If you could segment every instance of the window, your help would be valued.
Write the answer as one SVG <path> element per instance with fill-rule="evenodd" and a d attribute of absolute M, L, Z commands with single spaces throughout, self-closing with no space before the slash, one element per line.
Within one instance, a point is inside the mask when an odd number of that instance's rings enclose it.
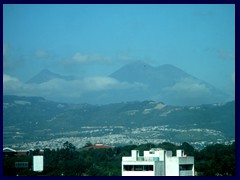
<path fill-rule="evenodd" d="M 134 167 L 134 171 L 143 171 L 143 165 L 135 165 Z"/>
<path fill-rule="evenodd" d="M 133 171 L 134 169 L 133 170 L 133 165 L 124 165 L 123 167 L 125 171 Z"/>
<path fill-rule="evenodd" d="M 181 171 L 192 170 L 193 166 L 192 164 L 185 164 L 183 165 L 179 165 L 179 170 Z"/>
<path fill-rule="evenodd" d="M 144 171 L 153 171 L 153 165 L 144 165 Z"/>
<path fill-rule="evenodd" d="M 153 171 L 153 165 L 124 165 L 123 167 L 124 171 Z"/>
<path fill-rule="evenodd" d="M 28 168 L 28 162 L 15 162 L 15 167 L 18 168 Z"/>

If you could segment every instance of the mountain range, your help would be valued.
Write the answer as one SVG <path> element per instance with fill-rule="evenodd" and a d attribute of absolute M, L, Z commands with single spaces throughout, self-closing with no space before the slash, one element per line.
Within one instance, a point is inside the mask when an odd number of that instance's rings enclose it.
<path fill-rule="evenodd" d="M 167 104 L 180 105 L 196 105 L 210 103 L 223 102 L 227 100 L 227 95 L 211 85 L 188 74 L 182 70 L 172 65 L 168 64 L 162 65 L 157 67 L 153 67 L 143 62 L 138 61 L 133 63 L 126 65 L 110 75 L 112 77 L 120 81 L 124 81 L 132 83 L 135 82 L 141 83 L 145 85 L 145 88 L 137 90 L 131 93 L 134 96 L 138 95 L 140 100 L 145 100 L 149 99 L 151 100 L 162 101 Z M 124 93 L 128 95 L 128 92 Z"/>
<path fill-rule="evenodd" d="M 176 105 L 196 105 L 212 103 L 226 102 L 230 100 L 228 95 L 206 82 L 195 77 L 172 65 L 167 64 L 156 67 L 154 67 L 142 61 L 138 61 L 127 64 L 105 78 L 109 81 L 119 85 L 109 88 L 84 92 L 81 96 L 73 98 L 68 102 L 97 104 L 105 104 L 130 101 L 142 101 L 146 100 L 161 101 L 167 104 Z M 54 79 L 59 79 L 71 82 L 74 78 L 70 76 L 64 76 L 53 73 L 48 70 L 44 70 L 29 80 L 28 83 L 34 83 L 39 84 Z M 88 86 L 92 85 L 94 88 L 94 83 L 98 84 L 95 86 L 101 86 L 101 82 L 96 80 L 93 82 L 90 81 Z M 83 88 L 84 80 L 79 83 L 79 88 Z M 56 98 L 52 100 L 57 100 Z"/>
<path fill-rule="evenodd" d="M 152 141 L 164 139 L 173 142 L 181 142 L 185 141 L 194 143 L 206 141 L 215 143 L 235 138 L 235 101 L 222 104 L 207 104 L 199 106 L 170 106 L 161 102 L 149 101 L 140 101 L 116 103 L 107 105 L 73 104 L 55 102 L 47 100 L 41 97 L 30 97 L 8 96 L 3 96 L 3 138 L 4 144 L 22 143 L 32 141 L 42 141 L 65 137 L 100 137 L 106 135 L 124 135 L 130 138 L 140 139 Z M 118 143 L 120 139 L 113 142 Z"/>

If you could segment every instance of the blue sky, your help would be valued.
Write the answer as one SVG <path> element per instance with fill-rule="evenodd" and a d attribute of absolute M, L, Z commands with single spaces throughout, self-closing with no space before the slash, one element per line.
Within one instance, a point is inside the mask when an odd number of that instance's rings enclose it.
<path fill-rule="evenodd" d="M 235 6 L 229 4 L 219 5 L 127 5 L 12 5 L 3 5 L 3 62 L 5 82 L 9 80 L 14 80 L 23 83 L 43 69 L 46 68 L 53 72 L 65 75 L 73 75 L 80 78 L 85 77 L 102 77 L 107 76 L 125 64 L 133 61 L 140 60 L 144 61 L 154 66 L 158 66 L 164 64 L 171 64 L 176 66 L 188 73 L 213 85 L 221 90 L 230 93 L 234 98 L 235 80 Z"/>

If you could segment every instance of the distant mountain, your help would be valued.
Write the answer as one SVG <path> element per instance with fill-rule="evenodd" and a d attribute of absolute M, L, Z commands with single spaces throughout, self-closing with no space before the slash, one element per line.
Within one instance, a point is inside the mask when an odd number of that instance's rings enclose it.
<path fill-rule="evenodd" d="M 180 69 L 172 65 L 168 64 L 163 65 L 158 67 L 154 67 L 145 63 L 141 61 L 137 61 L 132 63 L 131 63 L 124 66 L 115 72 L 110 75 L 110 77 L 112 77 L 116 79 L 121 81 L 132 82 L 140 82 L 148 85 L 152 87 L 161 88 L 168 86 L 174 85 L 177 82 L 183 78 L 194 78 Z"/>
<path fill-rule="evenodd" d="M 109 77 L 114 79 L 108 79 L 104 81 L 99 78 L 99 82 L 93 81 L 91 82 L 87 77 L 79 80 L 78 84 L 74 83 L 69 85 L 77 89 L 73 92 L 69 92 L 69 96 L 61 96 L 56 93 L 46 98 L 52 98 L 52 100 L 59 101 L 79 103 L 100 104 L 105 104 L 132 101 L 143 101 L 147 100 L 160 101 L 164 102 L 169 105 L 196 105 L 216 103 L 226 102 L 231 100 L 228 95 L 206 82 L 195 77 L 172 65 L 167 64 L 156 67 L 154 67 L 142 61 L 135 61 L 137 62 L 130 63 L 126 65 L 109 75 Z M 27 83 L 32 83 L 39 84 L 55 79 L 62 79 L 70 82 L 75 79 L 70 76 L 65 76 L 53 73 L 45 69 L 29 80 Z M 71 96 L 71 93 L 79 92 L 79 96 Z M 103 82 L 103 88 L 98 88 L 95 90 L 96 87 L 100 87 Z M 84 91 L 80 93 L 81 88 Z M 108 86 L 108 81 L 111 82 Z"/>
<path fill-rule="evenodd" d="M 163 65 L 156 67 L 151 66 L 146 63 L 139 61 L 137 61 L 126 65 L 109 76 L 123 82 L 134 83 L 138 83 L 143 85 L 142 88 L 135 89 L 130 91 L 126 90 L 121 92 L 108 92 L 108 94 L 112 94 L 111 98 L 115 98 L 117 93 L 117 99 L 122 99 L 122 101 L 126 101 L 130 97 L 136 100 L 149 100 L 162 101 L 167 104 L 180 105 L 197 105 L 201 104 L 221 102 L 225 102 L 229 100 L 227 94 L 222 92 L 218 89 L 207 83 L 194 77 L 180 69 L 172 65 L 168 64 Z"/>
<path fill-rule="evenodd" d="M 102 136 L 108 134 L 116 134 L 134 136 L 143 138 L 154 138 L 166 139 L 172 142 L 197 142 L 206 141 L 217 142 L 220 140 L 235 139 L 235 103 L 234 101 L 223 104 L 212 104 L 197 106 L 169 106 L 161 102 L 147 101 L 139 101 L 119 103 L 104 105 L 74 104 L 59 103 L 51 101 L 38 97 L 3 96 L 3 135 L 4 143 L 15 143 L 44 140 L 55 138 L 77 136 L 81 137 L 98 136 Z M 156 128 L 161 126 L 165 127 L 158 130 Z M 148 132 L 149 126 L 152 130 Z"/>
<path fill-rule="evenodd" d="M 73 80 L 74 78 L 71 76 L 63 76 L 52 72 L 47 69 L 43 69 L 42 71 L 37 74 L 28 81 L 26 82 L 29 83 L 33 83 L 38 84 L 43 83 L 49 81 L 53 79 L 61 79 L 69 81 L 69 80 Z"/>

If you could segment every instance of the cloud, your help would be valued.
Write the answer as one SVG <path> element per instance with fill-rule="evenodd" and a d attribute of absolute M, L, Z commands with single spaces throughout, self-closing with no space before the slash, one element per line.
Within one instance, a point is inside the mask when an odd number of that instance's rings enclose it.
<path fill-rule="evenodd" d="M 210 92 L 209 88 L 204 84 L 196 80 L 189 78 L 185 78 L 178 82 L 174 84 L 174 85 L 170 87 L 164 88 L 164 91 L 170 93 L 175 95 L 173 96 L 186 97 L 196 97 L 201 96 L 204 94 L 208 95 Z"/>
<path fill-rule="evenodd" d="M 144 84 L 136 83 L 131 84 L 126 82 L 121 82 L 113 78 L 107 77 L 91 77 L 74 80 L 70 81 L 66 81 L 61 79 L 55 79 L 39 84 L 27 84 L 20 81 L 16 78 L 5 74 L 3 76 L 3 94 L 6 95 L 33 96 L 41 96 L 50 99 L 58 100 L 58 99 L 79 98 L 89 93 L 96 92 L 101 92 L 114 89 L 130 89 L 143 88 Z"/>
<path fill-rule="evenodd" d="M 18 82 L 18 79 L 10 76 L 6 74 L 3 74 L 3 83 L 14 82 Z"/>
<path fill-rule="evenodd" d="M 86 89 L 87 90 L 92 91 L 96 91 L 109 89 L 117 87 L 119 84 L 119 82 L 115 79 L 107 77 L 92 77 L 88 78 L 84 78 L 83 80 L 83 84 Z"/>
<path fill-rule="evenodd" d="M 74 54 L 71 58 L 66 61 L 66 62 L 72 64 L 70 63 L 77 64 L 75 63 L 79 64 L 96 63 L 104 64 L 108 64 L 112 63 L 111 58 L 98 54 L 85 54 L 77 52 L 77 53 Z"/>
<path fill-rule="evenodd" d="M 91 77 L 89 78 L 84 78 L 83 83 L 84 81 L 84 87 L 88 90 L 93 91 L 97 91 L 113 89 L 124 89 L 141 88 L 145 88 L 145 85 L 141 83 L 135 82 L 136 83 L 121 82 L 113 78 L 109 77 Z"/>
<path fill-rule="evenodd" d="M 6 94 L 12 94 L 14 95 L 17 89 L 21 89 L 22 85 L 22 83 L 16 78 L 6 74 L 3 74 L 3 92 L 4 96 Z"/>
<path fill-rule="evenodd" d="M 50 53 L 46 51 L 42 50 L 39 50 L 35 51 L 35 57 L 40 58 L 45 58 L 43 59 L 48 58 L 50 57 Z"/>

